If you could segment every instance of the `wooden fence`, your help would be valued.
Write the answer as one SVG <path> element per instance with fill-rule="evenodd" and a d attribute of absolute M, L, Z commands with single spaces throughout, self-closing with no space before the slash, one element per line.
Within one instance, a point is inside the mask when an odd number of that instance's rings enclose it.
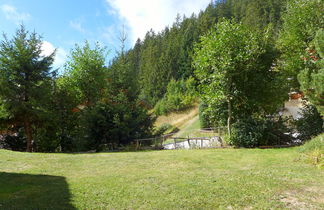
<path fill-rule="evenodd" d="M 192 141 L 196 141 L 193 145 L 197 146 L 199 141 L 200 141 L 200 148 L 204 147 L 203 146 L 203 141 L 211 141 L 212 138 L 219 138 L 222 142 L 222 137 L 226 132 L 226 127 L 215 127 L 213 128 L 203 128 L 198 130 L 202 133 L 217 133 L 217 136 L 209 137 L 171 137 L 176 134 L 176 132 L 160 136 L 150 138 L 140 139 L 134 139 L 135 145 L 135 149 L 138 150 L 142 148 L 159 149 L 163 149 L 164 147 L 163 143 L 168 139 L 173 139 L 174 148 L 178 147 L 177 146 L 177 143 L 187 141 L 190 148 Z M 223 146 L 223 142 L 222 145 L 220 146 Z"/>
<path fill-rule="evenodd" d="M 135 148 L 137 150 L 141 148 L 145 142 L 146 142 L 151 145 L 155 145 L 152 147 L 155 149 L 162 149 L 163 147 L 163 142 L 167 139 L 171 137 L 177 133 L 170 133 L 168 134 L 156 137 L 141 139 L 136 139 L 134 140 L 136 145 Z"/>
<path fill-rule="evenodd" d="M 220 148 L 224 147 L 223 141 L 222 137 L 218 136 L 206 137 L 189 137 L 189 136 L 186 138 L 180 137 L 176 137 L 172 138 L 174 142 L 164 146 L 167 148 L 165 149 L 172 149 L 185 148 L 189 149 L 194 148 Z M 174 146 L 172 147 L 171 148 L 171 144 Z"/>

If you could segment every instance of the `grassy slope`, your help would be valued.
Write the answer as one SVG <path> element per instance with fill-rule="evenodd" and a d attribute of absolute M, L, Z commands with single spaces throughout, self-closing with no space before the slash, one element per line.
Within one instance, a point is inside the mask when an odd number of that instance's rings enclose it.
<path fill-rule="evenodd" d="M 171 124 L 172 125 L 178 128 L 180 130 L 173 136 L 176 137 L 206 137 L 218 135 L 215 133 L 203 133 L 199 131 L 200 129 L 200 124 L 198 110 L 198 105 L 197 105 L 191 109 L 186 110 L 181 112 L 174 112 L 169 114 L 165 116 L 159 116 L 155 123 L 155 126 L 158 127 L 165 123 Z M 166 142 L 172 142 L 172 140 L 170 140 Z"/>
<path fill-rule="evenodd" d="M 190 120 L 198 116 L 198 105 L 191 109 L 185 110 L 181 112 L 174 112 L 167 115 L 159 116 L 155 123 L 155 126 L 158 127 L 165 123 L 167 123 L 179 128 L 185 126 L 186 123 Z"/>
<path fill-rule="evenodd" d="M 179 132 L 176 132 L 178 133 L 174 135 L 177 137 L 188 137 L 188 135 L 191 136 L 198 136 L 201 134 L 199 133 L 200 125 L 199 116 L 197 115 L 191 119 L 187 121 L 179 128 Z"/>
<path fill-rule="evenodd" d="M 42 209 L 47 208 L 60 209 L 102 209 L 106 208 L 127 209 L 180 209 L 193 209 L 232 208 L 236 209 L 249 208 L 287 208 L 324 209 L 324 171 L 304 162 L 298 160 L 299 154 L 295 148 L 289 149 L 271 149 L 267 150 L 253 149 L 192 150 L 160 151 L 128 153 L 72 154 L 34 154 L 22 153 L 0 150 L 0 208 L 8 209 L 13 208 Z"/>

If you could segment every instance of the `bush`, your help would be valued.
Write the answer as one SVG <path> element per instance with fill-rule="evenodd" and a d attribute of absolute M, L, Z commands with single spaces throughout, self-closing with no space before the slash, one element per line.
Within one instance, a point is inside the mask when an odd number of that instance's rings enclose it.
<path fill-rule="evenodd" d="M 5 149 L 10 149 L 14 151 L 26 151 L 27 146 L 26 148 L 27 141 L 26 137 L 24 135 L 24 129 L 21 127 L 14 127 L 14 128 L 10 130 L 13 134 L 4 135 L 4 141 L 3 143 L 5 147 Z"/>
<path fill-rule="evenodd" d="M 162 115 L 167 114 L 173 111 L 180 111 L 191 107 L 195 102 L 197 98 L 196 95 L 195 86 L 195 82 L 193 78 L 190 78 L 186 80 L 181 80 L 177 81 L 173 79 L 169 82 L 165 96 L 155 105 L 154 110 L 155 114 L 158 115 Z"/>
<path fill-rule="evenodd" d="M 199 106 L 199 113 L 200 127 L 203 128 L 207 128 L 211 127 L 211 124 L 209 118 L 208 120 L 208 115 L 205 111 L 208 106 L 206 103 L 202 102 L 201 102 Z"/>
<path fill-rule="evenodd" d="M 136 102 L 128 102 L 124 94 L 120 94 L 114 103 L 99 102 L 93 106 L 85 108 L 82 112 L 81 125 L 81 134 L 80 141 L 84 140 L 86 142 L 85 149 L 93 149 L 100 150 L 101 145 L 107 144 L 110 148 L 115 149 L 122 145 L 124 146 L 130 143 L 135 139 L 144 138 L 151 136 L 151 130 L 153 121 L 150 115 L 148 115 L 147 110 L 138 103 Z"/>
<path fill-rule="evenodd" d="M 298 138 L 303 141 L 311 139 L 311 138 L 316 136 L 324 131 L 323 128 L 323 120 L 320 114 L 317 110 L 316 107 L 310 104 L 305 104 L 303 109 L 301 113 L 303 117 L 295 121 L 296 129 L 299 134 Z"/>
<path fill-rule="evenodd" d="M 162 135 L 168 130 L 171 130 L 173 127 L 171 124 L 165 123 L 155 129 L 154 134 L 155 135 L 157 136 Z"/>
<path fill-rule="evenodd" d="M 156 128 L 155 129 L 153 135 L 156 136 L 160 136 L 164 134 L 175 132 L 179 130 L 178 128 L 168 123 L 165 123 L 160 126 Z"/>
<path fill-rule="evenodd" d="M 228 143 L 235 146 L 240 147 L 253 147 L 262 146 L 279 145 L 288 143 L 292 141 L 291 137 L 285 134 L 289 131 L 285 124 L 285 121 L 280 118 L 276 119 L 268 117 L 269 118 L 261 118 L 255 119 L 251 117 L 251 118 L 242 119 L 238 121 L 232 125 L 232 132 Z"/>
<path fill-rule="evenodd" d="M 59 148 L 60 142 L 60 140 L 57 134 L 58 130 L 58 127 L 53 123 L 44 123 L 44 125 L 40 127 L 37 128 L 35 133 L 34 134 L 34 147 L 36 147 L 36 151 L 39 152 L 60 152 Z"/>

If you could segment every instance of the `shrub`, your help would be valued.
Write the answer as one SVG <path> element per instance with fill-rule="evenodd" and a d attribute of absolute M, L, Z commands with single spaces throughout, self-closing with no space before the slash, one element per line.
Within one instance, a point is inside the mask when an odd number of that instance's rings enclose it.
<path fill-rule="evenodd" d="M 37 128 L 35 133 L 34 134 L 34 147 L 36 147 L 36 151 L 41 152 L 56 152 L 61 150 L 58 150 L 60 144 L 60 140 L 57 134 L 58 130 L 58 127 L 53 123 L 43 123 L 45 124 L 41 127 Z"/>
<path fill-rule="evenodd" d="M 231 135 L 228 141 L 229 144 L 239 147 L 253 147 L 262 146 L 279 145 L 291 142 L 292 141 L 291 137 L 285 134 L 288 130 L 285 124 L 285 121 L 280 118 L 276 119 L 268 117 L 266 118 L 260 118 L 256 119 L 251 117 L 250 118 L 242 119 L 233 124 L 232 131 Z"/>
<path fill-rule="evenodd" d="M 84 140 L 86 143 L 86 149 L 101 149 L 100 145 L 108 144 L 110 148 L 115 149 L 122 145 L 126 145 L 132 142 L 132 140 L 151 136 L 151 130 L 153 121 L 150 115 L 148 115 L 147 110 L 139 104 L 135 102 L 128 102 L 124 95 L 120 94 L 114 103 L 99 102 L 93 106 L 85 108 L 83 111 L 81 121 L 81 125 L 80 129 L 82 130 L 81 134 L 80 141 Z"/>
<path fill-rule="evenodd" d="M 310 104 L 305 104 L 303 109 L 301 113 L 303 117 L 295 121 L 296 129 L 299 134 L 298 138 L 303 141 L 311 139 L 311 138 L 316 136 L 324 131 L 323 128 L 323 120 L 320 114 L 317 110 L 316 107 Z"/>
<path fill-rule="evenodd" d="M 156 136 L 160 136 L 164 134 L 175 132 L 179 130 L 178 128 L 168 123 L 165 123 L 160 126 L 156 128 L 155 129 L 153 135 Z"/>
<path fill-rule="evenodd" d="M 165 123 L 155 129 L 154 134 L 155 135 L 157 136 L 160 135 L 164 134 L 166 131 L 172 129 L 173 126 L 171 124 Z"/>
<path fill-rule="evenodd" d="M 13 134 L 9 134 L 4 136 L 4 141 L 3 143 L 6 149 L 10 149 L 14 151 L 26 151 L 26 147 L 27 141 L 26 137 L 24 135 L 24 131 L 22 127 L 14 127 L 14 128 L 10 130 L 14 133 Z"/>
<path fill-rule="evenodd" d="M 180 111 L 190 107 L 193 105 L 197 98 L 196 95 L 195 87 L 195 83 L 194 79 L 190 77 L 186 80 L 181 80 L 177 81 L 173 79 L 168 84 L 166 93 L 162 99 L 155 105 L 154 110 L 155 114 L 158 115 L 162 115 L 167 114 L 173 111 Z"/>
<path fill-rule="evenodd" d="M 208 120 L 208 115 L 206 111 L 205 111 L 208 106 L 206 103 L 202 102 L 201 102 L 199 106 L 199 113 L 200 127 L 203 128 L 207 128 L 211 127 L 211 124 L 209 118 Z"/>

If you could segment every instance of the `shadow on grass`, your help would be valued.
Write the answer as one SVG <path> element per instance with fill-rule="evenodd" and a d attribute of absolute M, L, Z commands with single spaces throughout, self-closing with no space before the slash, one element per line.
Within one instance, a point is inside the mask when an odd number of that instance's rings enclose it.
<path fill-rule="evenodd" d="M 0 209 L 75 209 L 72 205 L 70 201 L 71 195 L 69 191 L 68 185 L 64 177 L 57 176 L 39 175 L 22 174 L 14 173 L 8 173 L 0 172 Z"/>

